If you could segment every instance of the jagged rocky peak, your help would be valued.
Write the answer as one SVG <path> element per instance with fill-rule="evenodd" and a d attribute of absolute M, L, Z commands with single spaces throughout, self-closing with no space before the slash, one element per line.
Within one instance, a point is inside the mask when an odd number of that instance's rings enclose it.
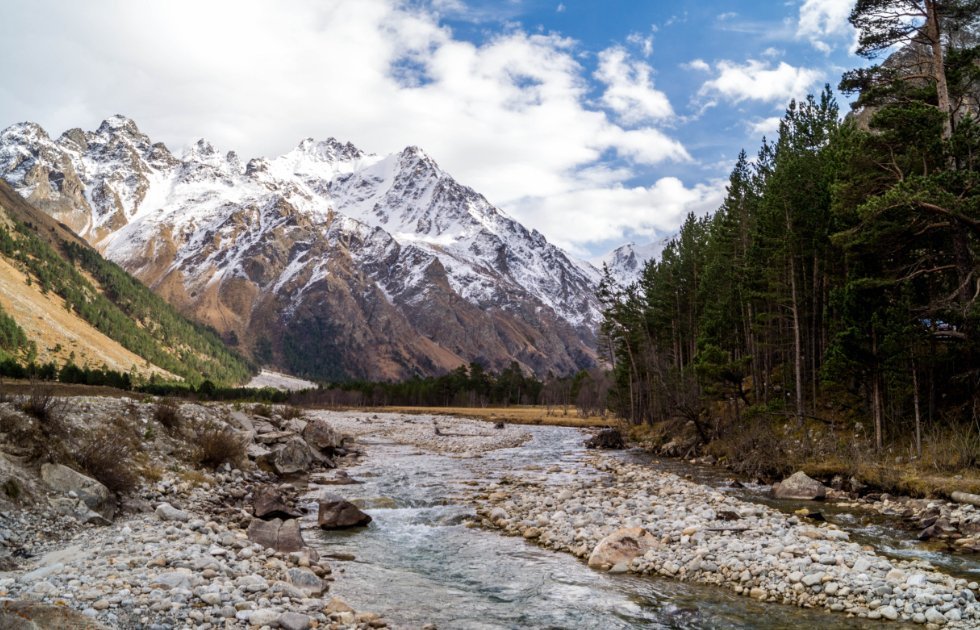
<path fill-rule="evenodd" d="M 647 261 L 659 258 L 672 237 L 667 237 L 656 241 L 644 244 L 628 243 L 617 248 L 602 257 L 602 261 L 608 268 L 613 278 L 623 286 L 639 280 L 645 265 Z"/>
<path fill-rule="evenodd" d="M 186 148 L 182 156 L 185 161 L 190 160 L 200 160 L 209 161 L 213 156 L 217 155 L 217 151 L 209 141 L 203 138 L 201 138 Z"/>
<path fill-rule="evenodd" d="M 87 134 L 80 128 L 76 127 L 63 132 L 56 142 L 60 145 L 72 148 L 78 151 L 84 151 L 88 149 L 89 144 Z"/>
<path fill-rule="evenodd" d="M 120 114 L 116 114 L 102 121 L 96 132 L 97 134 L 122 133 L 132 136 L 145 136 L 132 119 Z"/>
<path fill-rule="evenodd" d="M 302 140 L 297 147 L 298 150 L 317 160 L 328 162 L 348 161 L 358 159 L 366 154 L 350 142 L 343 143 L 332 137 L 319 142 L 310 137 Z"/>
<path fill-rule="evenodd" d="M 0 132 L 0 142 L 7 145 L 18 142 L 43 141 L 51 141 L 47 133 L 39 124 L 32 122 L 21 122 L 10 125 Z"/>
<path fill-rule="evenodd" d="M 431 172 L 437 172 L 441 170 L 435 160 L 419 147 L 413 145 L 407 147 L 400 152 L 400 158 L 403 164 L 409 164 L 413 166 L 418 170 L 428 170 Z"/>
<path fill-rule="evenodd" d="M 257 174 L 267 172 L 269 167 L 268 160 L 264 158 L 251 158 L 248 162 L 245 168 L 245 174 L 250 177 Z"/>

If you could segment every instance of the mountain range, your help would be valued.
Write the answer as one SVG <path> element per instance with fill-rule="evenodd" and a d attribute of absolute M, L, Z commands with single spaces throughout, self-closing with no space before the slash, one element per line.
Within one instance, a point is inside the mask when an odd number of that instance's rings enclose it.
<path fill-rule="evenodd" d="M 594 293 L 599 274 L 491 205 L 482 195 L 457 182 L 417 146 L 389 155 L 367 154 L 348 142 L 304 140 L 283 156 L 244 161 L 201 140 L 178 155 L 148 137 L 128 118 L 114 115 L 92 132 L 74 128 L 53 139 L 37 123 L 19 123 L 0 132 L 0 175 L 31 203 L 69 228 L 190 317 L 213 327 L 229 345 L 260 363 L 301 375 L 323 379 L 357 378 L 390 379 L 443 372 L 473 360 L 495 370 L 514 363 L 537 375 L 566 373 L 594 365 L 599 308 Z"/>

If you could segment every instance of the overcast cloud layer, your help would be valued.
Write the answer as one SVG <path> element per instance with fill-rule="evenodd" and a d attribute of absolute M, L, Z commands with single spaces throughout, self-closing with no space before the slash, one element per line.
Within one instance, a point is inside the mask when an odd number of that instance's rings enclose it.
<path fill-rule="evenodd" d="M 91 129 L 112 113 L 133 117 L 145 132 L 176 150 L 201 135 L 223 150 L 236 150 L 243 158 L 284 153 L 304 137 L 348 139 L 364 150 L 383 153 L 418 144 L 460 181 L 486 195 L 490 201 L 574 252 L 587 256 L 627 238 L 641 240 L 673 233 L 688 211 L 705 212 L 716 208 L 724 192 L 726 159 L 742 147 L 733 145 L 720 159 L 686 143 L 682 130 L 712 116 L 712 110 L 746 106 L 740 134 L 772 134 L 786 101 L 836 79 L 825 69 L 793 63 L 769 43 L 743 58 L 701 58 L 696 49 L 687 54 L 683 72 L 695 80 L 686 98 L 671 98 L 658 82 L 657 23 L 589 46 L 559 31 L 509 22 L 487 5 L 453 0 L 408 4 L 387 0 L 306 0 L 283 3 L 234 0 L 146 2 L 99 0 L 84 3 L 15 0 L 6 4 L 0 27 L 0 51 L 5 79 L 0 89 L 0 128 L 26 119 L 38 122 L 54 135 L 74 125 Z M 854 39 L 845 19 L 852 0 L 808 0 L 790 10 L 782 37 L 824 55 Z M 479 39 L 459 37 L 448 24 L 467 19 L 486 26 Z M 751 28 L 733 12 L 715 18 L 720 27 Z M 506 2 L 507 19 L 519 19 L 522 2 Z M 554 3 L 551 12 L 572 14 L 575 2 Z"/>

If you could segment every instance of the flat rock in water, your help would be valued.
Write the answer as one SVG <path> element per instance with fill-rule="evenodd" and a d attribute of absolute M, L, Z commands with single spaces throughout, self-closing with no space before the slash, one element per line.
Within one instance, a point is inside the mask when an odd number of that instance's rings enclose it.
<path fill-rule="evenodd" d="M 776 498 L 785 499 L 810 500 L 820 500 L 825 498 L 827 489 L 822 483 L 811 478 L 801 471 L 798 471 L 783 481 L 773 486 L 773 494 Z"/>
<path fill-rule="evenodd" d="M 373 518 L 360 510 L 357 506 L 337 495 L 331 494 L 325 494 L 318 501 L 318 525 L 323 529 L 340 529 L 368 525 Z"/>
<path fill-rule="evenodd" d="M 348 485 L 361 484 L 362 482 L 349 476 L 347 472 L 340 470 L 333 474 L 334 475 L 313 473 L 310 480 L 317 484 L 324 485 Z"/>
<path fill-rule="evenodd" d="M 622 528 L 615 531 L 601 540 L 593 550 L 588 560 L 588 566 L 601 569 L 609 569 L 621 563 L 629 564 L 634 558 L 644 555 L 648 550 L 655 547 L 659 544 L 656 538 L 645 529 L 637 527 L 638 528 Z"/>

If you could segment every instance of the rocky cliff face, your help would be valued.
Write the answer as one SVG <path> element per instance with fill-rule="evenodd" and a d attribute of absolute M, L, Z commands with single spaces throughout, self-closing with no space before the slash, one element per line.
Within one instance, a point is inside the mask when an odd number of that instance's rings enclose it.
<path fill-rule="evenodd" d="M 54 139 L 32 122 L 15 125 L 0 132 L 0 174 L 30 201 L 64 223 L 185 312 L 215 327 L 228 341 L 263 362 L 308 376 L 390 378 L 441 372 L 472 360 L 496 369 L 515 361 L 538 374 L 567 372 L 593 364 L 598 311 L 594 296 L 596 270 L 577 266 L 565 253 L 499 211 L 473 190 L 458 183 L 416 146 L 388 156 L 367 155 L 349 143 L 305 140 L 284 156 L 242 162 L 234 152 L 220 153 L 202 139 L 178 157 L 142 133 L 133 121 L 116 115 L 91 133 L 75 128 Z"/>

